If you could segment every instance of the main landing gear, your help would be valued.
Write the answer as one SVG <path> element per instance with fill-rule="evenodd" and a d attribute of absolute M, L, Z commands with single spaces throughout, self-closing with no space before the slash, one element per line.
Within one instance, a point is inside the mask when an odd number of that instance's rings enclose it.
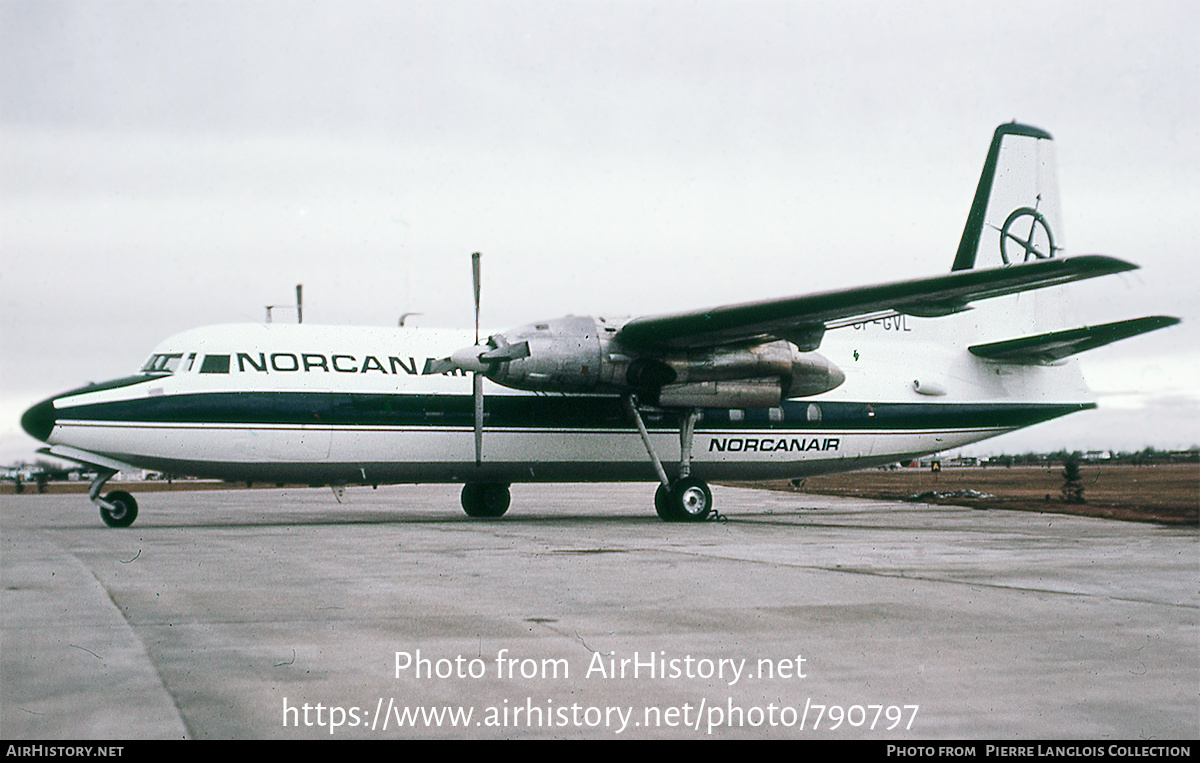
<path fill-rule="evenodd" d="M 680 426 L 681 453 L 678 479 L 671 481 L 654 449 L 647 430 L 632 395 L 626 395 L 623 399 L 627 411 L 635 423 L 661 483 L 657 489 L 654 502 L 657 514 L 665 521 L 680 522 L 696 522 L 706 520 L 714 511 L 711 491 L 704 481 L 690 476 L 690 465 L 695 425 L 701 413 L 693 408 L 684 411 Z"/>
<path fill-rule="evenodd" d="M 136 519 L 138 514 L 137 503 L 133 496 L 124 491 L 113 491 L 101 498 L 99 493 L 105 483 L 118 472 L 114 470 L 103 469 L 98 472 L 89 489 L 89 499 L 99 507 L 101 517 L 105 524 L 111 527 L 120 528 L 129 527 Z"/>
<path fill-rule="evenodd" d="M 680 422 L 680 435 L 681 453 L 677 480 L 669 479 L 661 461 L 655 451 L 644 422 L 632 395 L 624 395 L 623 401 L 627 411 L 636 425 L 660 482 L 654 500 L 656 512 L 664 521 L 679 522 L 700 522 L 715 514 L 711 491 L 706 482 L 690 475 L 690 468 L 695 427 L 701 412 L 693 408 L 684 410 Z M 467 515 L 474 518 L 497 518 L 503 516 L 510 504 L 511 498 L 508 484 L 496 483 L 469 483 L 464 484 L 461 495 L 461 503 Z"/>
<path fill-rule="evenodd" d="M 476 518 L 497 518 L 503 516 L 509 507 L 511 498 L 508 484 L 494 484 L 468 483 L 462 488 L 461 501 L 464 510 L 468 516 Z"/>

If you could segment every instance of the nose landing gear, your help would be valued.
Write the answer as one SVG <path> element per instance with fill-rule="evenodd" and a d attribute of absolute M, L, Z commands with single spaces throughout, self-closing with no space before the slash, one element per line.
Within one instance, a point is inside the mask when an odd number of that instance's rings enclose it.
<path fill-rule="evenodd" d="M 89 499 L 99 507 L 101 518 L 108 527 L 120 528 L 129 527 L 136 520 L 138 513 L 136 500 L 126 491 L 113 491 L 101 498 L 99 493 L 105 483 L 118 472 L 110 469 L 101 469 L 93 481 L 89 490 Z"/>

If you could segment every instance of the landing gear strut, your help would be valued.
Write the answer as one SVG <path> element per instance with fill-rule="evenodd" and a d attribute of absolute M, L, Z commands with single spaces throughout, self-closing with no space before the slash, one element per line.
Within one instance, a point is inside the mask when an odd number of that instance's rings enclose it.
<path fill-rule="evenodd" d="M 693 408 L 685 410 L 680 426 L 681 454 L 678 479 L 671 481 L 654 449 L 646 428 L 636 404 L 631 395 L 626 395 L 623 399 L 627 410 L 636 425 L 661 483 L 657 489 L 654 502 L 657 514 L 665 521 L 684 522 L 704 521 L 713 512 L 713 503 L 710 489 L 704 481 L 690 476 L 690 465 L 695 425 L 701 414 Z"/>
<path fill-rule="evenodd" d="M 461 501 L 463 508 L 467 515 L 476 518 L 497 518 L 502 516 L 510 506 L 511 497 L 508 484 L 501 484 L 468 483 L 462 488 Z"/>
<path fill-rule="evenodd" d="M 136 500 L 128 493 L 124 491 L 113 491 L 101 498 L 99 493 L 105 483 L 118 472 L 114 470 L 103 469 L 98 472 L 89 489 L 89 499 L 99 507 L 102 520 L 110 527 L 120 528 L 129 527 L 136 520 L 138 512 Z"/>

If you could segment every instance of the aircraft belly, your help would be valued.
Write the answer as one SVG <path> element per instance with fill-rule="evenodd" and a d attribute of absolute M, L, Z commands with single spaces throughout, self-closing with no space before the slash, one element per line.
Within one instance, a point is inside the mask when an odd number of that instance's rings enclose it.
<path fill-rule="evenodd" d="M 483 463 L 476 467 L 473 456 L 473 431 L 464 429 L 334 429 L 329 458 L 321 464 L 310 464 L 308 474 L 350 482 L 436 482 L 493 481 L 513 482 L 568 481 L 654 481 L 655 475 L 640 437 L 630 432 L 548 431 L 484 431 Z M 964 431 L 936 431 L 895 433 L 859 432 L 782 433 L 777 431 L 697 432 L 694 445 L 692 473 L 707 480 L 785 478 L 855 469 L 970 443 L 1008 430 L 995 428 Z M 677 474 L 680 452 L 678 433 L 652 433 L 653 445 L 669 474 Z"/>

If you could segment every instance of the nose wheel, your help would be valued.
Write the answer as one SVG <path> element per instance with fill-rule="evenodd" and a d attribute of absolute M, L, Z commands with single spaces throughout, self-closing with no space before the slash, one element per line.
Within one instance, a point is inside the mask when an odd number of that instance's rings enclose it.
<path fill-rule="evenodd" d="M 137 516 L 137 504 L 132 495 L 123 491 L 113 491 L 104 496 L 104 500 L 109 506 L 100 505 L 100 512 L 102 520 L 110 527 L 119 528 L 129 527 L 135 520 Z"/>

